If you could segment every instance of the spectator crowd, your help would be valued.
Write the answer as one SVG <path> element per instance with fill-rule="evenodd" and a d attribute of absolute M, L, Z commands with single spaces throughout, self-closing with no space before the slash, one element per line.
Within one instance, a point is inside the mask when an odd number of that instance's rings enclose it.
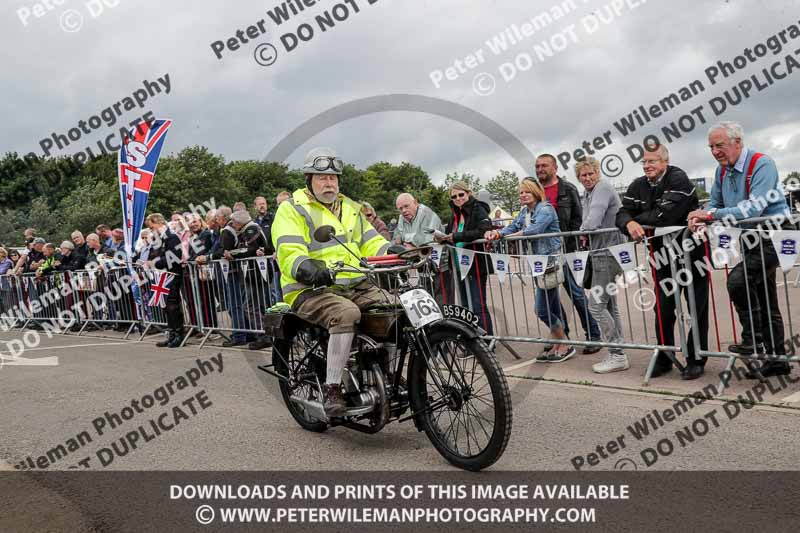
<path fill-rule="evenodd" d="M 616 295 L 607 289 L 623 272 L 609 248 L 631 241 L 646 243 L 649 255 L 662 258 L 670 240 L 653 232 L 657 228 L 680 228 L 688 238 L 677 252 L 690 257 L 692 284 L 682 284 L 678 294 L 670 294 L 659 281 L 673 277 L 672 263 L 651 264 L 656 298 L 654 326 L 659 346 L 674 346 L 678 298 L 693 299 L 695 309 L 683 367 L 671 350 L 659 351 L 652 377 L 663 376 L 679 366 L 683 380 L 701 377 L 707 359 L 696 352 L 708 350 L 709 290 L 705 271 L 697 266 L 708 256 L 706 246 L 686 247 L 685 242 L 697 242 L 712 222 L 781 216 L 780 228 L 794 228 L 773 160 L 745 146 L 742 127 L 727 121 L 710 128 L 707 145 L 717 164 L 709 205 L 701 210 L 696 189 L 683 170 L 673 163 L 666 145 L 646 147 L 642 159 L 643 175 L 632 182 L 621 198 L 611 183 L 603 178 L 599 162 L 590 156 L 578 161 L 573 170 L 584 191 L 582 195 L 570 181 L 559 175 L 556 157 L 543 153 L 536 159 L 534 176 L 524 178 L 519 185 L 519 210 L 510 222 L 475 195 L 466 182 L 454 182 L 449 187 L 451 213 L 444 220 L 408 192 L 396 198 L 397 217 L 386 224 L 367 201 L 361 203 L 362 211 L 375 230 L 387 240 L 407 248 L 442 244 L 446 250 L 468 249 L 476 253 L 467 273 L 457 276 L 452 253 L 442 253 L 426 281 L 440 302 L 453 303 L 457 291 L 460 302 L 474 313 L 481 329 L 491 336 L 496 329 L 487 297 L 494 264 L 488 252 L 502 239 L 523 242 L 515 251 L 549 258 L 535 284 L 534 312 L 549 332 L 552 343 L 546 344 L 536 362 L 560 363 L 576 355 L 575 345 L 564 343 L 571 335 L 568 315 L 577 316 L 585 341 L 582 352 L 590 356 L 608 345 L 607 354 L 592 367 L 597 374 L 628 370 L 631 366 L 623 347 L 623 326 Z M 232 334 L 224 346 L 268 347 L 270 338 L 251 334 L 260 314 L 281 301 L 280 274 L 275 258 L 274 211 L 265 197 L 256 197 L 250 211 L 243 202 L 210 210 L 204 216 L 186 212 L 149 215 L 129 261 L 176 274 L 166 301 L 167 335 L 158 346 L 177 347 L 184 336 L 183 306 L 202 312 L 204 326 L 215 328 L 219 300 L 224 299 L 232 320 Z M 743 259 L 730 273 L 726 286 L 742 327 L 740 339 L 728 351 L 744 356 L 785 354 L 783 322 L 776 292 L 777 254 L 769 237 L 759 234 L 756 242 L 743 251 Z M 109 262 L 124 265 L 127 261 L 123 230 L 100 224 L 87 236 L 77 229 L 62 243 L 46 241 L 32 227 L 24 231 L 25 249 L 0 247 L 0 276 L 29 275 L 40 281 L 52 273 L 108 268 Z M 206 277 L 200 276 L 200 291 L 191 294 L 185 289 L 187 264 L 201 271 L 222 258 L 232 263 L 221 295 Z M 236 266 L 235 259 L 267 258 L 266 282 L 254 291 L 254 273 Z M 564 260 L 564 255 L 586 250 L 590 260 L 581 284 Z M 784 361 L 771 360 L 750 370 L 755 377 L 790 373 L 791 367 Z M 275 206 L 293 197 L 286 190 L 275 198 Z M 566 313 L 563 303 L 571 302 L 574 313 Z"/>

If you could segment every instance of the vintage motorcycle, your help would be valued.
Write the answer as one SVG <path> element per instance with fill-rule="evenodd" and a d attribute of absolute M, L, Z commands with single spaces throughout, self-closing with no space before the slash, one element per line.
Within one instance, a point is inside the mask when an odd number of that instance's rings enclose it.
<path fill-rule="evenodd" d="M 274 337 L 272 364 L 257 367 L 278 379 L 282 397 L 292 417 L 306 430 L 320 433 L 330 427 L 341 426 L 367 433 L 377 433 L 390 422 L 413 420 L 418 431 L 424 431 L 437 451 L 448 461 L 459 468 L 476 471 L 489 467 L 501 457 L 509 440 L 512 424 L 511 398 L 504 372 L 476 329 L 463 321 L 445 318 L 433 297 L 423 288 L 412 286 L 407 272 L 420 268 L 427 262 L 431 247 L 409 250 L 397 255 L 361 259 L 362 268 L 355 268 L 340 262 L 331 268 L 333 276 L 339 272 L 359 272 L 393 296 L 394 304 L 377 305 L 364 311 L 343 378 L 343 389 L 347 410 L 343 417 L 328 419 L 322 405 L 322 386 L 326 376 L 327 330 L 305 321 L 291 312 L 268 314 L 265 321 L 268 334 Z M 314 237 L 319 243 L 337 240 L 331 225 L 316 229 Z"/>

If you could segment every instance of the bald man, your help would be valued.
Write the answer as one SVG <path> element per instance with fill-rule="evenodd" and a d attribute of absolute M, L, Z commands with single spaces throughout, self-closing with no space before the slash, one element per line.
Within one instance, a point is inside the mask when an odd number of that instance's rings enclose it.
<path fill-rule="evenodd" d="M 401 193 L 396 200 L 396 206 L 401 216 L 396 229 L 394 230 L 393 241 L 397 244 L 402 244 L 409 248 L 430 244 L 434 242 L 433 234 L 435 230 L 443 231 L 443 227 L 439 216 L 428 207 L 419 203 L 410 193 Z"/>

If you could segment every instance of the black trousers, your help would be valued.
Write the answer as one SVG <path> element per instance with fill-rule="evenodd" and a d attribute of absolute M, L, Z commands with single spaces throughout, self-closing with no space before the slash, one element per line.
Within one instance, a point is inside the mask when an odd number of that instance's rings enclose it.
<path fill-rule="evenodd" d="M 785 355 L 783 318 L 778 304 L 776 281 L 776 271 L 779 264 L 779 260 L 771 241 L 762 237 L 758 244 L 751 249 L 747 249 L 746 242 L 742 242 L 743 261 L 731 270 L 727 284 L 727 288 L 742 325 L 741 343 L 750 345 L 754 342 L 763 342 L 768 354 Z"/>
<path fill-rule="evenodd" d="M 689 314 L 689 291 L 693 291 L 696 307 L 696 313 L 691 324 L 697 323 L 697 332 L 693 327 L 689 329 L 686 361 L 704 365 L 707 358 L 697 356 L 693 336 L 698 335 L 701 350 L 708 350 L 709 313 L 709 286 L 706 272 L 695 264 L 696 260 L 703 261 L 704 253 L 702 247 L 691 254 L 692 264 L 690 270 L 679 273 L 685 267 L 681 258 L 676 261 L 674 278 L 669 263 L 656 270 L 657 284 L 657 305 L 654 310 L 656 335 L 660 344 L 675 346 L 675 325 L 677 318 L 677 299 L 683 295 L 684 303 L 683 309 Z M 672 364 L 667 355 L 659 354 L 657 364 L 667 366 Z"/>
<path fill-rule="evenodd" d="M 183 284 L 183 276 L 180 274 L 176 274 L 172 282 L 169 293 L 166 298 L 166 305 L 165 309 L 168 328 L 174 330 L 181 330 L 184 326 L 184 319 L 181 301 L 181 291 Z"/>

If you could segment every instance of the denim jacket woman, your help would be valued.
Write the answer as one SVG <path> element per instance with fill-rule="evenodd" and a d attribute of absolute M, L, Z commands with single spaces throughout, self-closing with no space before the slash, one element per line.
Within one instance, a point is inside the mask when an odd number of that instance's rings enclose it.
<path fill-rule="evenodd" d="M 520 213 L 509 226 L 500 230 L 488 231 L 485 235 L 486 240 L 494 240 L 506 236 L 538 236 L 523 242 L 529 242 L 533 254 L 550 256 L 548 263 L 553 265 L 560 255 L 561 241 L 560 237 L 547 235 L 561 231 L 555 209 L 547 201 L 544 191 L 539 183 L 532 179 L 525 179 L 520 185 L 519 190 L 521 209 Z M 559 341 L 566 339 L 564 313 L 560 301 L 558 287 L 548 289 L 537 287 L 535 291 L 535 311 L 539 319 L 549 327 L 552 339 Z M 552 352 L 546 352 L 537 358 L 537 362 L 563 362 L 575 354 L 574 347 L 558 343 Z"/>
<path fill-rule="evenodd" d="M 561 232 L 555 209 L 546 201 L 536 203 L 532 211 L 527 206 L 523 206 L 520 212 L 510 224 L 498 231 L 501 237 L 520 232 L 523 237 Z M 533 255 L 548 255 L 560 253 L 561 239 L 557 236 L 549 237 L 546 236 L 529 240 Z"/>

